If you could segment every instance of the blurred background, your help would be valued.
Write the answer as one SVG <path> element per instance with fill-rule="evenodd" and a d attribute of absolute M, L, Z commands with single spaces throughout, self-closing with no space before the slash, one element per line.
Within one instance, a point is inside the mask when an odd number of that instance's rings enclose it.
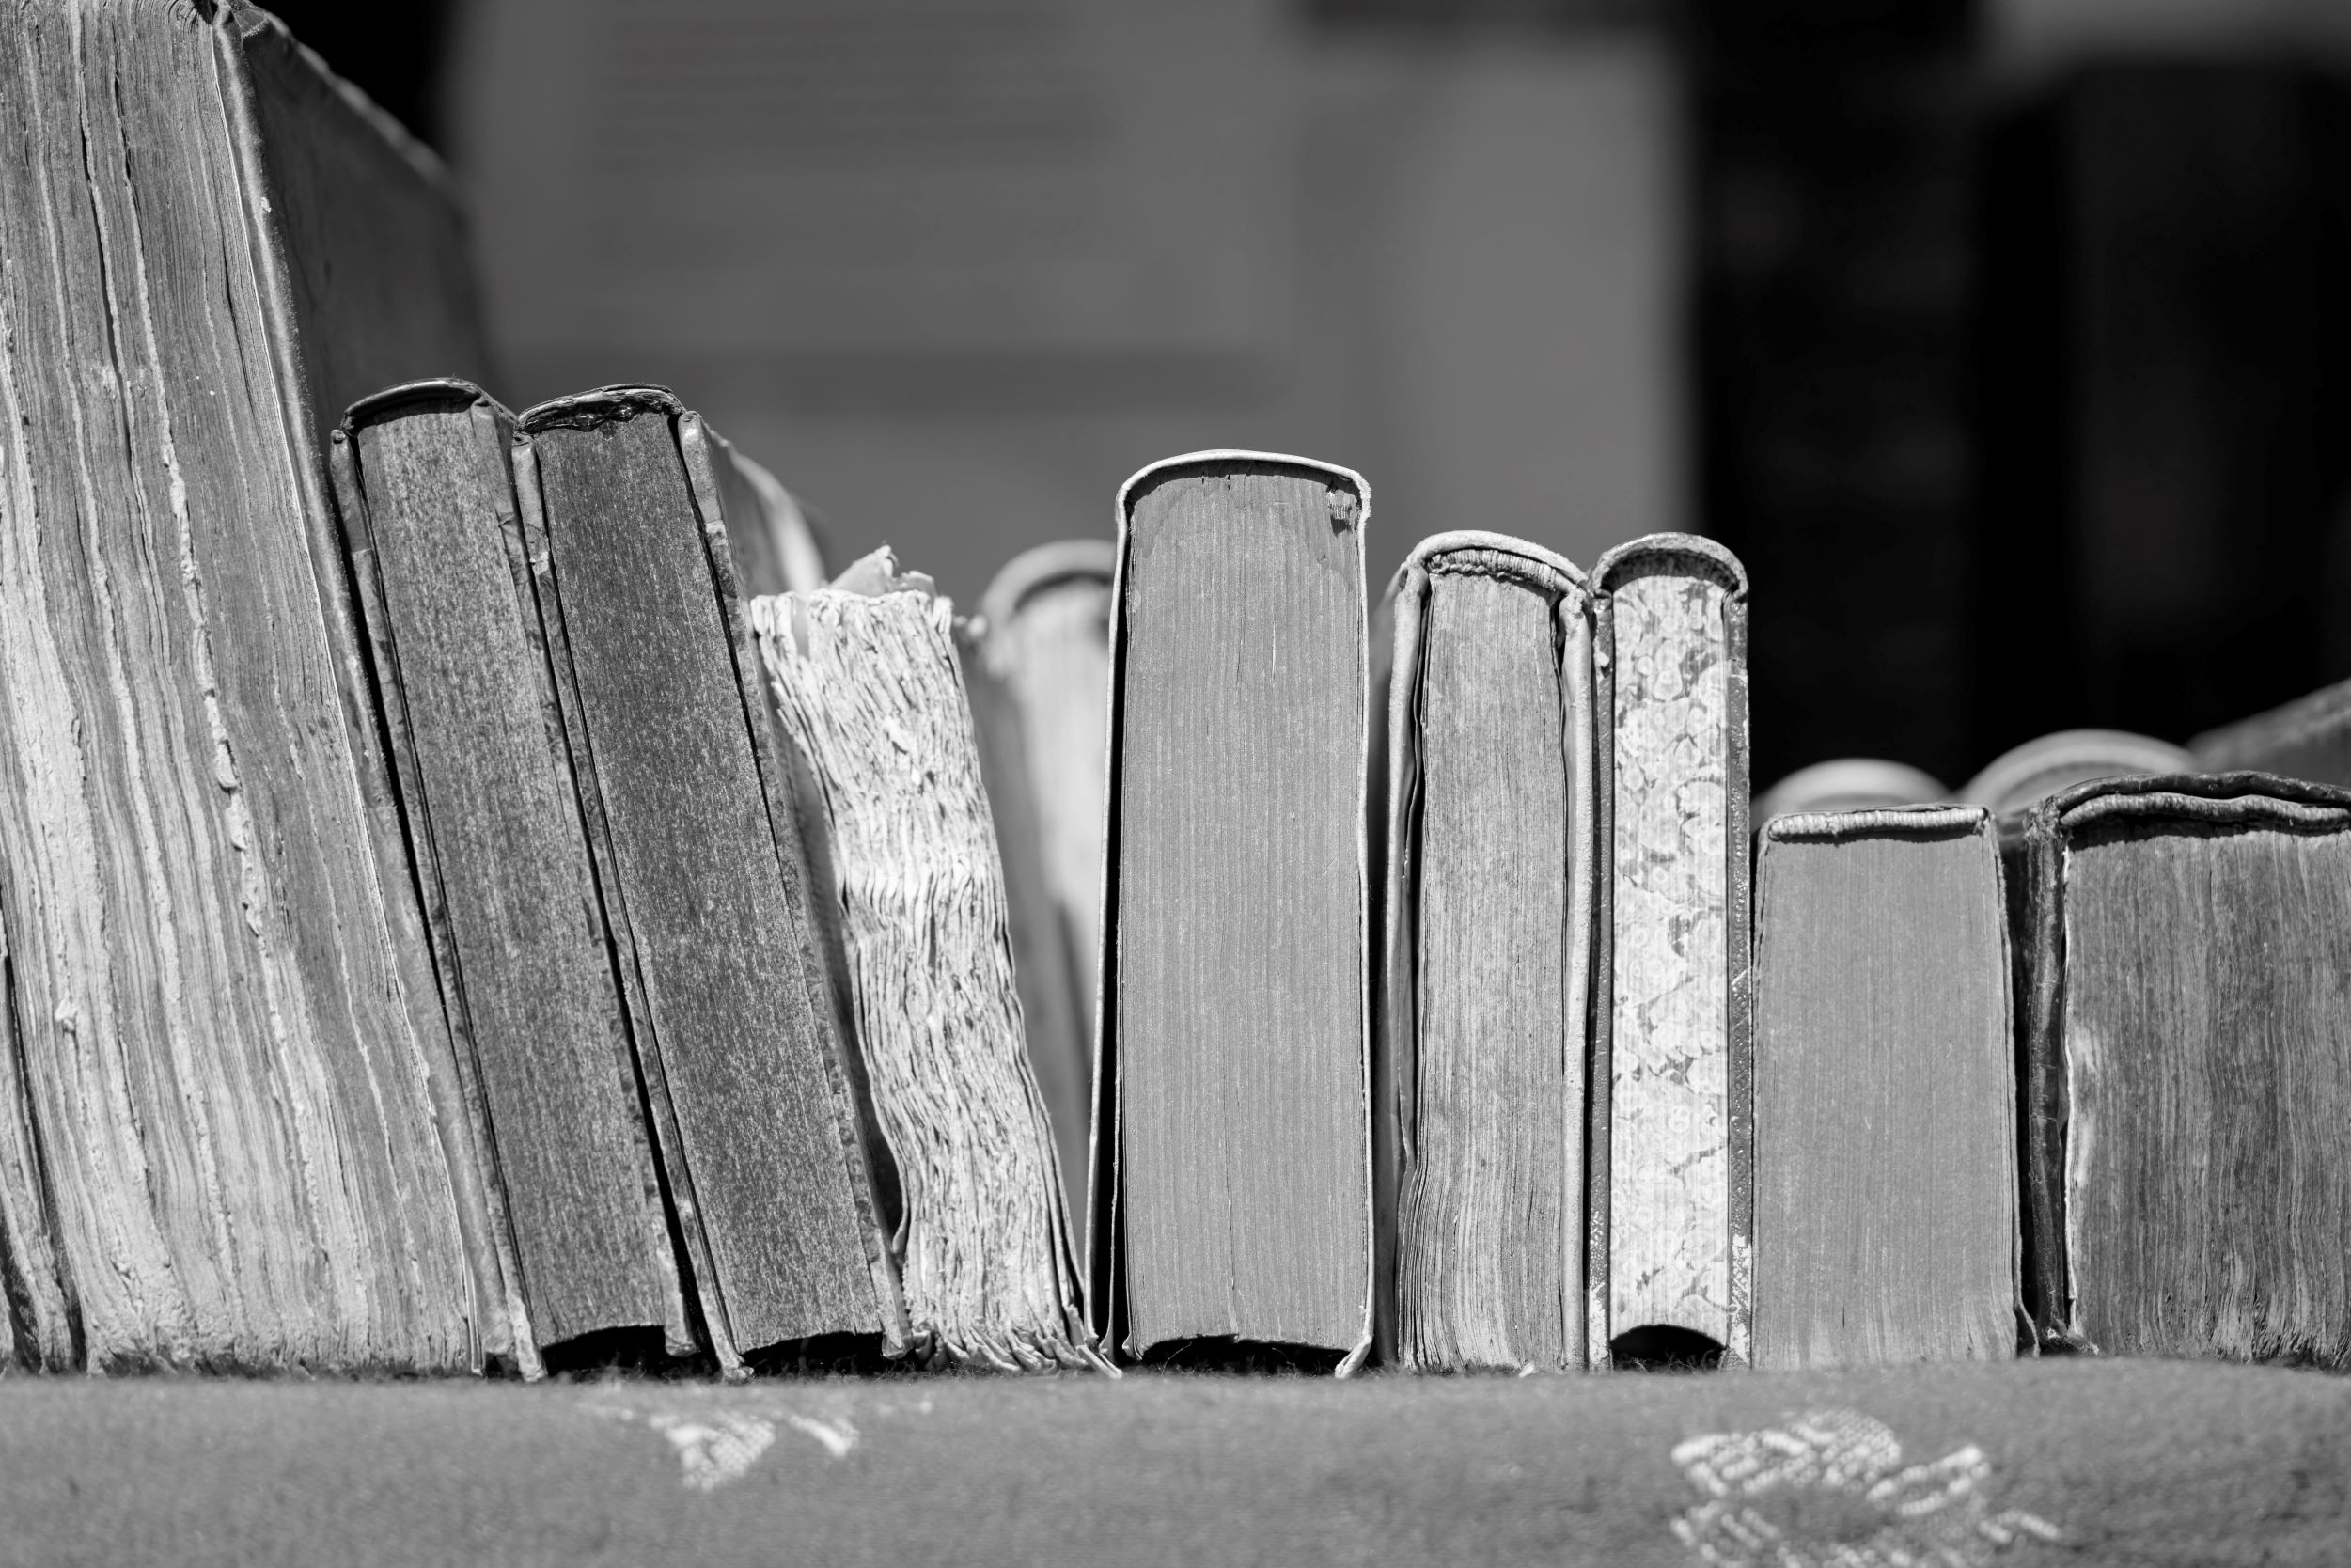
<path fill-rule="evenodd" d="M 2006 745 L 2061 726 L 2112 726 L 2180 740 L 2351 672 L 2351 0 L 413 0 L 400 7 L 277 4 L 298 35 L 447 156 L 467 188 L 508 403 L 622 380 L 665 382 L 805 497 L 838 564 L 885 540 L 967 606 L 1018 548 L 1110 528 L 1114 488 L 1146 461 L 1208 446 L 1294 450 L 1360 468 L 1373 486 L 1372 592 L 1419 536 L 1455 526 L 1520 533 L 1588 565 L 1611 542 L 1655 528 L 1703 531 L 1740 552 L 1753 578 L 1754 778 L 1845 753 L 1891 757 L 1956 783 Z"/>

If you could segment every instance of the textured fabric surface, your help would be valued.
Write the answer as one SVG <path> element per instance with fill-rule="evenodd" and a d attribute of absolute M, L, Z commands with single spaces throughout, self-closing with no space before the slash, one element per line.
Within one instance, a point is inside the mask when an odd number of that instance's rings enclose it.
<path fill-rule="evenodd" d="M 1308 1380 L 1164 1375 L 773 1381 L 729 1388 L 682 1384 L 502 1385 L 6 1379 L 0 1394 L 0 1563 L 344 1564 L 871 1563 L 1512 1563 L 1836 1568 L 2341 1563 L 2351 1544 L 2351 1382 L 2320 1374 L 2184 1363 L 2045 1361 L 1846 1373 Z"/>

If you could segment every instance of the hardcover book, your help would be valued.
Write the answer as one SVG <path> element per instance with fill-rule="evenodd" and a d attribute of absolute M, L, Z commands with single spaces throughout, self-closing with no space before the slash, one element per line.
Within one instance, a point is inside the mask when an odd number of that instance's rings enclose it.
<path fill-rule="evenodd" d="M 754 601 L 750 611 L 779 709 L 814 777 L 835 885 L 822 890 L 840 922 L 855 1038 L 901 1195 L 898 1258 L 915 1351 L 934 1363 L 1028 1370 L 1099 1363 L 1087 1337 L 1051 1125 L 1027 1058 L 1004 884 L 952 635 L 952 607 L 920 574 L 899 574 L 886 548 L 854 565 L 832 589 Z"/>
<path fill-rule="evenodd" d="M 1205 1340 L 1202 1355 L 1239 1341 L 1319 1353 L 1314 1363 L 1356 1367 L 1371 1346 L 1372 1283 L 1368 1087 L 1369 939 L 1366 878 L 1367 647 L 1362 544 L 1369 487 L 1352 471 L 1296 458 L 1222 450 L 1169 459 L 1141 470 L 1119 493 L 1118 572 L 1111 632 L 1113 699 L 1089 1264 L 1097 1327 L 1108 1344 L 1135 1356 Z"/>
<path fill-rule="evenodd" d="M 730 1370 L 754 1351 L 829 1334 L 876 1335 L 893 1355 L 905 1347 L 905 1316 L 875 1199 L 854 1070 L 819 953 L 796 809 L 732 569 L 715 457 L 705 423 L 662 388 L 618 385 L 541 404 L 522 415 L 514 461 L 524 541 L 584 811 L 592 863 L 618 953 L 623 997 L 697 1299 L 714 1354 Z"/>
<path fill-rule="evenodd" d="M 1761 827 L 1756 866 L 1753 1362 L 1765 1369 L 2004 1358 L 2014 1353 L 2021 1299 L 2015 1082 L 2007 920 L 1994 823 L 1981 807 L 1922 807 L 1776 816 Z"/>
<path fill-rule="evenodd" d="M 1738 560 L 1719 544 L 1689 535 L 1659 533 L 1613 547 L 1594 568 L 1598 829 L 1604 855 L 1598 923 L 1605 1000 L 1598 1008 L 1592 1067 L 1587 1329 L 1591 1364 L 1717 1355 L 1732 1364 L 1748 1361 L 1752 1229 L 1747 580 Z"/>
<path fill-rule="evenodd" d="M 590 867 L 571 758 L 555 700 L 513 484 L 513 416 L 469 383 L 439 380 L 399 386 L 354 405 L 330 448 L 338 510 L 440 985 L 479 1136 L 492 1152 L 491 1205 L 519 1310 L 516 1331 L 526 1372 L 536 1368 L 528 1348 L 635 1329 L 659 1332 L 673 1356 L 695 1348 L 609 949 L 611 941 Z"/>
<path fill-rule="evenodd" d="M 1409 1369 L 1581 1368 L 1586 1358 L 1584 1142 L 1597 851 L 1593 771 L 1591 630 L 1583 573 L 1553 552 L 1501 535 L 1456 531 L 1426 539 L 1406 557 L 1383 605 L 1387 671 L 1381 757 L 1383 931 L 1372 1079 L 1383 1259 L 1382 1358 Z"/>
<path fill-rule="evenodd" d="M 963 667 L 1006 878 L 1014 954 L 1030 1061 L 1049 1109 L 1074 1217 L 1083 1228 L 1092 1098 L 1092 1019 L 1101 915 L 1102 853 L 1109 694 L 1108 628 L 1114 557 L 1108 540 L 1071 540 L 1031 548 L 1007 563 L 988 585 L 977 620 L 964 623 Z"/>
<path fill-rule="evenodd" d="M 2025 1038 L 2025 1146 L 2030 1302 L 2043 1343 L 2136 1355 L 2274 1359 L 2340 1366 L 2351 1360 L 2351 1158 L 2342 1132 L 2351 1109 L 2351 1015 L 2342 977 L 2351 972 L 2351 792 L 2260 774 L 2135 776 L 2065 789 L 2034 808 L 2024 833 L 2025 925 L 2018 936 Z"/>
<path fill-rule="evenodd" d="M 431 157 L 250 6 L 39 0 L 0 26 L 0 913 L 16 1049 L 0 1061 L 0 1200 L 17 1358 L 39 1366 L 464 1370 L 515 1350 L 481 1174 L 345 594 L 319 442 L 346 400 L 415 374 L 476 371 L 482 359 L 456 205 Z"/>

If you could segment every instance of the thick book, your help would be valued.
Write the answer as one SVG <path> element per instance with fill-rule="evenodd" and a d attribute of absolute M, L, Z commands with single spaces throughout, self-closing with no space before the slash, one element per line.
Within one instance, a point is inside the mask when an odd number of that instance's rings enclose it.
<path fill-rule="evenodd" d="M 1611 548 L 1590 573 L 1595 606 L 1596 779 L 1603 863 L 1596 927 L 1601 947 L 1589 1137 L 1590 1231 L 1587 1325 L 1591 1364 L 1714 1356 L 1737 1364 L 1748 1359 L 1751 1175 L 1748 771 L 1746 572 L 1728 549 L 1695 536 L 1659 533 Z"/>
<path fill-rule="evenodd" d="M 0 905 L 17 1048 L 0 1066 L 0 1162 L 15 1355 L 38 1366 L 465 1369 L 514 1349 L 483 1183 L 351 620 L 321 456 L 322 433 L 352 397 L 424 373 L 478 373 L 483 360 L 456 207 L 437 165 L 262 13 L 244 6 L 40 0 L 0 27 Z"/>
<path fill-rule="evenodd" d="M 2196 736 L 2187 746 L 2197 772 L 2260 771 L 2325 784 L 2351 785 L 2351 681 L 2331 685 L 2273 710 Z"/>
<path fill-rule="evenodd" d="M 2016 1348 L 2021 1305 L 2015 1080 L 2007 917 L 1995 824 L 1981 807 L 1926 807 L 1779 815 L 1761 826 L 1755 871 L 1753 1363 L 1765 1370 L 2009 1357 Z"/>
<path fill-rule="evenodd" d="M 715 454 L 706 424 L 663 388 L 626 385 L 549 401 L 522 414 L 514 463 L 523 535 L 599 888 L 617 950 L 624 1003 L 703 1325 L 722 1367 L 782 1343 L 841 1334 L 874 1336 L 894 1355 L 905 1346 L 905 1317 L 873 1190 L 855 1079 L 819 949 L 796 807 L 732 568 Z"/>
<path fill-rule="evenodd" d="M 1382 606 L 1386 673 L 1379 759 L 1382 933 L 1372 1074 L 1382 1262 L 1382 1359 L 1411 1369 L 1578 1369 L 1586 1363 L 1584 1148 L 1597 856 L 1591 616 L 1582 572 L 1552 552 L 1503 535 L 1454 531 L 1426 539 L 1406 557 Z"/>
<path fill-rule="evenodd" d="M 918 574 L 900 574 L 886 548 L 854 564 L 828 589 L 754 601 L 750 612 L 779 710 L 817 784 L 811 808 L 825 827 L 834 886 L 818 889 L 840 922 L 855 1038 L 901 1197 L 898 1256 L 914 1351 L 931 1363 L 1029 1370 L 1100 1364 L 1088 1337 L 1051 1122 L 1027 1057 L 1002 870 L 953 637 L 953 605 Z"/>
<path fill-rule="evenodd" d="M 961 623 L 964 676 L 1006 879 L 1014 955 L 1030 1061 L 1051 1115 L 1074 1220 L 1083 1231 L 1092 1103 L 1091 1038 L 1101 910 L 1103 800 L 1108 764 L 1109 619 L 1114 555 L 1108 540 L 1071 540 L 1033 547 L 1007 563 L 988 585 L 977 618 Z"/>
<path fill-rule="evenodd" d="M 511 462 L 513 416 L 470 383 L 444 380 L 402 384 L 353 405 L 329 451 L 344 541 L 391 749 L 409 848 L 468 1102 L 492 1157 L 491 1208 L 519 1307 L 516 1339 L 524 1355 L 591 1335 L 654 1330 L 673 1356 L 695 1348 L 587 843 L 525 549 Z"/>
<path fill-rule="evenodd" d="M 2253 773 L 2131 776 L 2063 790 L 2033 808 L 2024 832 L 2025 922 L 2017 939 L 2025 1051 L 2025 1145 L 2030 1303 L 2044 1344 L 2092 1347 L 2109 1354 L 2267 1358 L 2341 1366 L 2351 1360 L 2351 1148 L 2343 1134 L 2351 1105 L 2351 791 Z"/>
<path fill-rule="evenodd" d="M 1369 487 L 1355 472 L 1295 457 L 1218 450 L 1168 459 L 1139 471 L 1118 494 L 1118 578 L 1111 628 L 1112 698 L 1089 1261 L 1097 1330 L 1123 1354 L 1262 1354 L 1231 1342 L 1317 1352 L 1351 1371 L 1370 1349 L 1373 1282 L 1368 1068 L 1370 942 L 1366 857 L 1368 653 L 1362 542 Z"/>

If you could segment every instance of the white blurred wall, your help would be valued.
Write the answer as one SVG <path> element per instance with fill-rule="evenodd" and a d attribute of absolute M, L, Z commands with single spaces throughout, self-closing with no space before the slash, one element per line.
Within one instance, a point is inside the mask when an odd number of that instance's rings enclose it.
<path fill-rule="evenodd" d="M 735 194 L 691 200 L 630 185 L 572 125 L 597 103 L 545 75 L 630 70 L 582 38 L 603 12 L 586 0 L 486 0 L 461 47 L 457 160 L 476 192 L 494 325 L 503 329 L 509 399 L 518 403 L 607 380 L 662 380 L 785 478 L 827 522 L 838 562 L 884 541 L 968 604 L 1001 561 L 1031 542 L 1108 529 L 1116 485 L 1149 460 L 1211 446 L 1299 451 L 1362 469 L 1375 493 L 1369 563 L 1375 595 L 1411 541 L 1440 528 L 1481 526 L 1529 536 L 1586 564 L 1618 539 L 1688 523 L 1686 381 L 1681 334 L 1685 243 L 1678 86 L 1663 44 L 1642 33 L 1299 32 L 1266 0 L 1214 0 L 1201 24 L 1253 40 L 1243 62 L 1213 39 L 1155 91 L 1113 98 L 1119 200 L 1089 206 L 1083 148 L 1021 153 L 1020 188 L 1070 212 L 1066 233 L 1033 217 L 1035 266 L 1062 268 L 1023 295 L 1021 246 L 972 227 L 970 322 L 953 321 L 958 252 L 942 246 L 926 272 L 823 273 L 745 242 L 743 223 L 693 222 L 696 201 L 782 202 L 808 186 L 758 175 L 705 187 Z M 904 182 L 908 157 L 935 158 L 944 186 L 1015 177 L 948 148 L 877 161 L 845 152 L 842 180 Z M 1111 34 L 1070 45 L 1113 95 L 1126 75 L 1187 47 L 1164 34 L 1136 60 Z M 739 262 L 766 254 L 775 278 L 823 307 L 751 313 Z M 1035 20 L 1075 3 L 1098 28 L 1135 13 L 1136 0 L 990 0 Z M 628 89 L 638 118 L 695 93 Z M 690 0 L 707 12 L 703 37 L 725 37 L 721 0 Z M 697 76 L 737 94 L 749 98 L 741 69 Z M 560 11 L 564 42 L 551 52 L 536 18 Z M 727 123 L 705 104 L 692 111 L 697 135 Z M 1214 274 L 1204 305 L 1182 291 L 1187 278 Z M 1057 287 L 1091 291 L 1065 312 Z"/>

